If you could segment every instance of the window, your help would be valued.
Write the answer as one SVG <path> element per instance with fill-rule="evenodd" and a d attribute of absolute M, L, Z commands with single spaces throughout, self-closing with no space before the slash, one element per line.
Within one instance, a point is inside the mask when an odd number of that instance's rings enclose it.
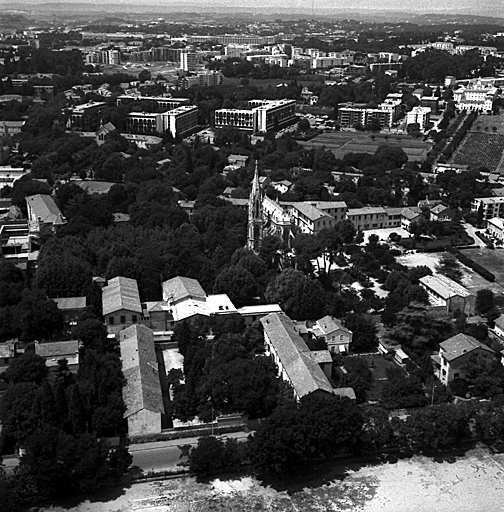
<path fill-rule="evenodd" d="M 135 323 L 137 322 L 137 315 L 132 315 L 132 322 Z"/>
<path fill-rule="evenodd" d="M 113 316 L 109 316 L 108 321 L 109 325 L 114 325 L 114 318 Z"/>
<path fill-rule="evenodd" d="M 460 374 L 459 372 L 455 373 L 454 374 L 454 378 L 459 378 Z"/>
<path fill-rule="evenodd" d="M 121 315 L 120 318 L 120 323 L 122 324 L 126 323 L 126 317 L 125 315 Z"/>

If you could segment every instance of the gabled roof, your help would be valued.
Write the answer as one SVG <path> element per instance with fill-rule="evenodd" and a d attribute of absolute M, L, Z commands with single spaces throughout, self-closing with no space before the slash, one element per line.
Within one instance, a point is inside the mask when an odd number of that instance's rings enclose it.
<path fill-rule="evenodd" d="M 481 349 L 493 355 L 494 351 L 487 346 L 481 343 L 471 336 L 463 334 L 458 334 L 440 343 L 440 346 L 443 351 L 442 355 L 450 362 L 476 349 Z"/>
<path fill-rule="evenodd" d="M 347 328 L 343 326 L 339 320 L 328 315 L 316 321 L 317 325 L 324 335 L 326 335 L 335 331 L 340 330 L 350 333 L 350 332 Z"/>
<path fill-rule="evenodd" d="M 448 207 L 441 204 L 439 204 L 430 209 L 430 212 L 436 215 L 438 215 L 446 210 L 450 209 Z"/>
<path fill-rule="evenodd" d="M 35 195 L 26 197 L 27 207 L 31 210 L 33 219 L 40 219 L 41 222 L 54 224 L 56 221 L 60 221 L 62 217 L 61 212 L 54 201 L 51 196 L 42 194 Z"/>
<path fill-rule="evenodd" d="M 291 319 L 283 313 L 271 313 L 260 320 L 263 326 L 265 333 L 281 362 L 290 382 L 299 398 L 316 391 L 320 390 L 332 394 L 333 389 L 327 378 L 317 362 L 310 357 L 308 347 L 296 330 Z"/>
<path fill-rule="evenodd" d="M 141 305 L 138 288 L 136 280 L 120 276 L 119 276 L 109 280 L 107 285 L 102 290 L 102 299 L 103 315 L 107 315 L 123 309 L 126 310 L 138 313 L 142 313 Z"/>
<path fill-rule="evenodd" d="M 445 276 L 438 274 L 421 277 L 419 281 L 428 288 L 436 292 L 441 298 L 446 299 L 455 296 L 467 297 L 471 295 L 469 291 L 461 285 Z"/>
<path fill-rule="evenodd" d="M 417 211 L 412 208 L 404 208 L 402 212 L 402 216 L 405 218 L 409 220 L 412 220 L 422 215 L 420 211 Z"/>
<path fill-rule="evenodd" d="M 503 332 L 504 330 L 504 315 L 502 314 L 494 321 L 495 325 L 495 326 L 499 327 Z"/>
<path fill-rule="evenodd" d="M 171 300 L 175 303 L 186 298 L 199 299 L 203 300 L 207 297 L 205 292 L 197 280 L 190 278 L 179 276 L 163 282 L 163 297 L 165 301 Z"/>
<path fill-rule="evenodd" d="M 127 383 L 122 389 L 123 398 L 126 408 L 124 415 L 125 419 L 143 409 L 164 414 L 164 408 L 157 360 L 154 345 L 152 329 L 139 325 L 134 325 L 121 332 L 120 348 L 123 373 Z"/>
<path fill-rule="evenodd" d="M 332 219 L 333 217 L 325 213 L 315 206 L 309 203 L 305 202 L 295 202 L 291 205 L 309 219 L 309 220 L 314 221 L 324 218 Z"/>

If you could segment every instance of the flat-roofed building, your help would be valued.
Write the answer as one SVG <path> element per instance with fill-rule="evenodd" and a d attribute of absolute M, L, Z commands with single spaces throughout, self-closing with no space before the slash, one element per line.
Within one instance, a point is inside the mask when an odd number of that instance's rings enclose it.
<path fill-rule="evenodd" d="M 124 416 L 128 424 L 128 436 L 135 436 L 161 433 L 165 411 L 164 406 L 157 359 L 155 349 L 153 332 L 145 326 L 135 325 L 129 327 L 122 332 L 120 338 L 120 349 L 122 369 L 126 383 L 122 391 L 123 399 L 126 409 Z"/>
<path fill-rule="evenodd" d="M 183 136 L 193 131 L 198 125 L 198 108 L 195 106 L 184 105 L 169 111 L 162 114 L 163 118 L 163 131 L 169 132 L 172 137 L 175 138 L 179 136 Z"/>
<path fill-rule="evenodd" d="M 106 102 L 91 102 L 93 101 L 76 106 L 71 109 L 70 115 L 68 121 L 68 127 L 82 130 L 93 129 L 97 129 L 99 125 L 100 121 L 99 117 L 101 112 L 106 105 Z"/>
<path fill-rule="evenodd" d="M 103 287 L 102 292 L 102 307 L 106 325 L 109 333 L 117 335 L 120 331 L 133 324 L 140 322 L 142 313 L 142 308 L 136 279 L 127 278 L 122 276 L 118 276 L 109 280 L 107 286 Z"/>
<path fill-rule="evenodd" d="M 472 200 L 471 207 L 471 211 L 477 213 L 481 207 L 483 218 L 483 220 L 487 221 L 490 219 L 498 217 L 499 218 L 504 218 L 504 196 L 497 197 L 493 196 L 492 197 L 476 198 Z"/>
<path fill-rule="evenodd" d="M 492 218 L 486 221 L 486 229 L 489 235 L 491 236 L 501 243 L 504 243 L 504 219 L 500 218 Z"/>
<path fill-rule="evenodd" d="M 238 309 L 238 313 L 244 320 L 246 326 L 252 325 L 255 322 L 265 316 L 272 313 L 281 313 L 282 310 L 279 304 L 267 304 L 263 305 L 257 305 L 245 306 Z"/>
<path fill-rule="evenodd" d="M 431 305 L 445 309 L 448 313 L 463 313 L 469 316 L 475 314 L 475 308 L 476 298 L 465 287 L 443 275 L 439 274 L 435 274 L 422 277 L 419 281 L 419 285 L 427 291 Z"/>
<path fill-rule="evenodd" d="M 187 98 L 177 98 L 161 96 L 124 95 L 121 95 L 117 97 L 117 106 L 130 104 L 134 102 L 139 102 L 159 111 L 163 111 L 172 110 L 184 105 L 189 105 L 191 101 Z"/>
<path fill-rule="evenodd" d="M 421 131 L 425 131 L 426 128 L 430 121 L 431 109 L 430 107 L 426 107 L 416 106 L 418 107 L 413 107 L 411 111 L 407 113 L 406 120 L 407 125 L 412 124 L 418 124 Z"/>

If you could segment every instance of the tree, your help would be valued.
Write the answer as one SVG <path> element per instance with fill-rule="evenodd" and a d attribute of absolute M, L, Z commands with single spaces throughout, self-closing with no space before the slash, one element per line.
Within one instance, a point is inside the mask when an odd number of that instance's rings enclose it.
<path fill-rule="evenodd" d="M 353 352 L 358 353 L 375 352 L 378 345 L 378 339 L 376 333 L 376 326 L 374 320 L 368 315 L 356 313 L 347 313 L 345 320 L 345 325 L 353 334 L 351 347 L 350 347 Z"/>
<path fill-rule="evenodd" d="M 489 289 L 481 289 L 477 291 L 476 298 L 476 311 L 481 315 L 486 315 L 490 311 L 495 308 L 495 296 L 493 291 Z"/>
<path fill-rule="evenodd" d="M 2 375 L 2 379 L 12 385 L 24 382 L 29 382 L 37 384 L 41 384 L 46 378 L 48 373 L 48 369 L 43 358 L 33 353 L 25 352 L 24 354 L 14 359 L 7 369 Z"/>
<path fill-rule="evenodd" d="M 269 282 L 265 295 L 266 300 L 270 303 L 279 303 L 287 315 L 293 319 L 302 320 L 318 318 L 325 307 L 325 294 L 320 283 L 313 279 L 296 270 L 290 268 L 285 270 Z"/>
<path fill-rule="evenodd" d="M 234 439 L 228 438 L 225 442 L 213 436 L 199 437 L 197 446 L 190 449 L 188 462 L 190 471 L 200 477 L 205 477 L 209 475 L 225 471 L 236 471 L 240 467 L 243 456 L 237 441 Z"/>
<path fill-rule="evenodd" d="M 216 277 L 214 287 L 214 293 L 218 294 L 223 293 L 227 294 L 236 307 L 241 307 L 251 303 L 254 296 L 256 288 L 254 278 L 251 273 L 241 266 L 235 265 L 223 269 Z"/>

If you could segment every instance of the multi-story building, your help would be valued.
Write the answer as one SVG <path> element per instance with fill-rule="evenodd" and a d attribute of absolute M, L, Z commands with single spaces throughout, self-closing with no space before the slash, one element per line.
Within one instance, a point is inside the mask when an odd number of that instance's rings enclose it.
<path fill-rule="evenodd" d="M 444 385 L 448 385 L 451 381 L 457 378 L 464 378 L 465 374 L 464 369 L 466 362 L 474 355 L 478 355 L 490 361 L 492 360 L 495 355 L 494 351 L 486 345 L 481 343 L 471 336 L 464 334 L 458 334 L 439 344 L 439 353 L 431 356 L 434 367 L 434 374 Z"/>
<path fill-rule="evenodd" d="M 393 121 L 397 114 L 395 105 L 387 104 L 380 104 L 380 108 L 375 109 L 361 108 L 351 105 L 339 109 L 337 116 L 338 122 L 341 127 L 354 127 L 357 125 L 365 125 L 369 123 L 374 119 L 378 120 L 381 127 L 392 128 Z"/>
<path fill-rule="evenodd" d="M 340 388 L 334 389 L 330 383 L 332 362 L 329 350 L 315 351 L 310 351 L 291 319 L 283 313 L 272 313 L 260 319 L 264 332 L 264 340 L 267 354 L 271 356 L 277 367 L 280 377 L 291 386 L 294 396 L 298 400 L 309 394 L 334 394 L 355 399 L 355 394 L 352 388 Z"/>
<path fill-rule="evenodd" d="M 433 114 L 437 114 L 439 110 L 439 98 L 435 96 L 422 96 L 420 100 L 420 106 L 423 107 L 427 107 L 431 109 L 431 113 Z"/>
<path fill-rule="evenodd" d="M 249 101 L 249 105 L 250 109 L 220 109 L 215 111 L 215 128 L 223 128 L 229 126 L 245 131 L 258 132 L 265 132 L 271 130 L 275 130 L 288 123 L 295 120 L 295 110 L 296 104 L 295 100 L 284 100 L 255 100 Z"/>
<path fill-rule="evenodd" d="M 59 226 L 63 226 L 67 222 L 51 196 L 42 194 L 36 194 L 38 195 L 28 196 L 26 198 L 29 234 L 36 237 L 45 229 L 50 229 L 54 231 Z"/>
<path fill-rule="evenodd" d="M 347 214 L 347 219 L 351 221 L 357 231 L 362 230 L 386 228 L 388 221 L 386 210 L 382 207 L 364 207 L 360 208 L 348 209 Z"/>
<path fill-rule="evenodd" d="M 181 106 L 190 104 L 190 100 L 187 98 L 178 98 L 158 96 L 126 95 L 121 95 L 117 97 L 117 106 L 130 104 L 134 102 L 140 103 L 150 106 L 144 108 L 155 111 L 163 111 L 175 109 Z"/>
<path fill-rule="evenodd" d="M 67 123 L 70 128 L 74 128 L 85 131 L 91 129 L 96 125 L 96 129 L 98 126 L 100 121 L 99 117 L 101 112 L 106 105 L 106 102 L 92 102 L 72 107 L 69 118 Z"/>
<path fill-rule="evenodd" d="M 163 131 L 167 131 L 174 138 L 188 134 L 198 126 L 198 109 L 196 106 L 184 105 L 169 111 L 162 114 L 163 118 Z"/>
<path fill-rule="evenodd" d="M 107 286 L 103 287 L 102 292 L 102 302 L 103 314 L 108 332 L 117 336 L 122 330 L 132 325 L 139 323 L 141 319 L 142 311 L 138 287 L 136 280 L 120 276 L 109 280 Z"/>
<path fill-rule="evenodd" d="M 199 73 L 193 76 L 188 75 L 180 78 L 179 81 L 180 86 L 185 89 L 195 86 L 205 87 L 222 85 L 224 81 L 224 76 L 221 72 L 215 71 L 210 71 L 208 72 Z"/>
<path fill-rule="evenodd" d="M 182 136 L 193 130 L 198 125 L 198 109 L 196 106 L 184 105 L 174 109 L 160 113 L 132 112 L 127 115 L 126 120 L 126 129 L 131 132 L 137 134 L 152 134 L 169 132 L 172 137 Z"/>
<path fill-rule="evenodd" d="M 407 117 L 406 121 L 407 125 L 412 124 L 418 124 L 421 131 L 425 131 L 426 127 L 430 121 L 430 117 L 431 111 L 430 107 L 424 107 L 416 106 L 418 107 L 413 107 L 411 111 L 407 113 Z"/>
<path fill-rule="evenodd" d="M 464 110 L 477 112 L 481 114 L 493 114 L 495 109 L 495 104 L 498 94 L 498 88 L 492 85 L 484 83 L 481 79 L 479 79 L 470 83 L 466 86 L 461 86 L 454 91 L 453 98 L 457 105 L 457 109 L 461 111 Z"/>
<path fill-rule="evenodd" d="M 471 211 L 477 213 L 481 207 L 483 218 L 483 220 L 487 221 L 495 217 L 504 218 L 504 195 L 499 197 L 492 197 L 476 198 L 472 200 L 471 207 Z"/>

